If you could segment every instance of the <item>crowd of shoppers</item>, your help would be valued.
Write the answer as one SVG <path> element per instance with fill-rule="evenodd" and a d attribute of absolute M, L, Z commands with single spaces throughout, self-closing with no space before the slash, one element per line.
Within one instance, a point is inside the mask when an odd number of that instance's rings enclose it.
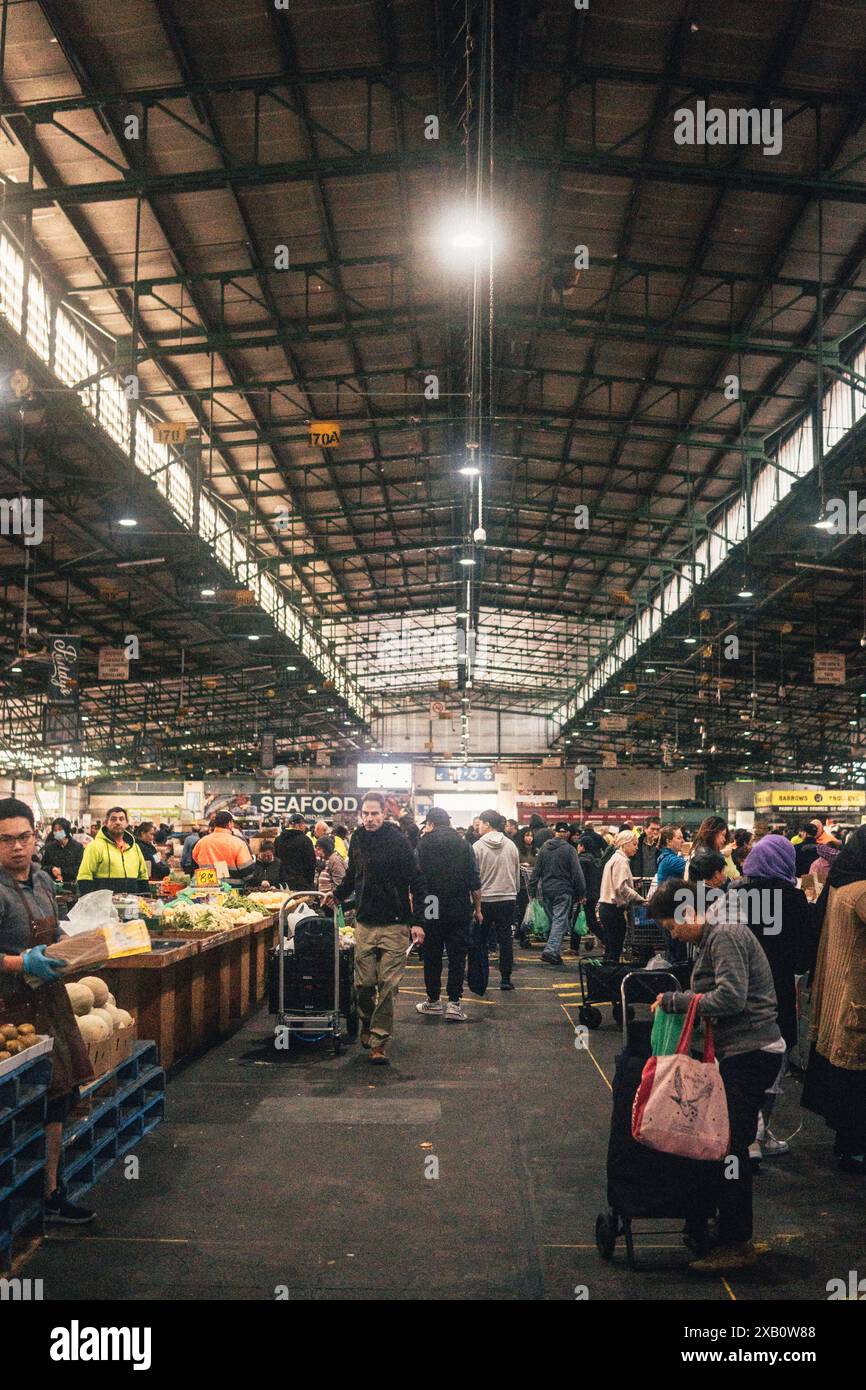
<path fill-rule="evenodd" d="M 752 1176 L 754 1160 L 787 1154 L 789 1145 L 769 1128 L 793 1050 L 801 1047 L 801 992 L 811 983 L 811 1045 L 801 1101 L 833 1130 L 835 1155 L 843 1172 L 866 1176 L 866 826 L 847 834 L 817 818 L 790 832 L 781 826 L 730 831 L 722 816 L 707 816 L 687 840 L 684 826 L 651 817 L 640 830 L 627 822 L 608 829 L 533 816 L 525 827 L 487 808 L 465 829 L 453 829 L 447 811 L 433 806 L 420 826 L 410 814 L 389 820 L 384 796 L 372 791 L 363 797 L 358 828 L 308 822 L 300 813 L 261 836 L 255 856 L 227 810 L 218 812 L 175 846 L 167 829 L 147 820 L 132 828 L 125 808 L 113 807 L 86 833 L 61 816 L 45 826 L 40 844 L 29 808 L 11 800 L 0 803 L 0 1001 L 28 977 L 44 986 L 47 1006 L 55 974 L 43 946 L 56 938 L 55 886 L 135 892 L 172 868 L 223 867 L 251 888 L 317 889 L 329 913 L 354 903 L 355 973 L 362 1045 L 376 1065 L 385 1065 L 394 1028 L 394 1002 L 411 948 L 422 947 L 425 996 L 416 1012 L 465 1024 L 464 980 L 473 949 L 497 956 L 501 991 L 513 991 L 514 934 L 535 903 L 546 913 L 550 929 L 539 960 L 562 969 L 567 939 L 582 908 L 590 936 L 602 939 L 606 966 L 620 962 L 630 914 L 639 909 L 670 933 L 669 960 L 691 960 L 687 988 L 661 991 L 654 1008 L 683 1014 L 697 995 L 699 1019 L 711 1023 L 728 1102 L 731 1157 L 737 1160 L 740 1181 L 719 1183 L 718 1245 L 693 1263 L 706 1272 L 746 1267 L 757 1258 L 752 1239 Z M 83 1074 L 73 1058 L 51 1094 L 47 1172 L 49 1213 L 71 1222 L 90 1219 L 57 1189 L 56 1129 Z M 62 1059 L 64 1020 L 52 1018 Z"/>

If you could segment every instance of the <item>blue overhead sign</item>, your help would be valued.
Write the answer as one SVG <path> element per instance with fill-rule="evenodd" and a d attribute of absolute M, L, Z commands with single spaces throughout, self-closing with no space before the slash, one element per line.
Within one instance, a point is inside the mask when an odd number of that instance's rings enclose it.
<path fill-rule="evenodd" d="M 445 783 L 463 782 L 476 783 L 489 783 L 495 780 L 493 768 L 488 765 L 467 765 L 462 764 L 455 766 L 436 766 L 435 771 L 435 781 Z"/>

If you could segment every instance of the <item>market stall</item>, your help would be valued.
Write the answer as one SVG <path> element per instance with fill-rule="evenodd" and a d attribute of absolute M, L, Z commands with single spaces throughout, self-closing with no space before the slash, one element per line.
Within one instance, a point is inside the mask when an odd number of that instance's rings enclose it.
<path fill-rule="evenodd" d="M 269 899 L 285 895 L 263 895 L 265 903 L 220 890 L 218 886 L 196 888 L 188 884 L 166 905 L 141 898 L 135 906 L 151 932 L 151 952 L 111 963 L 110 986 L 120 1002 L 139 1018 L 139 1034 L 156 1040 L 161 1065 L 166 1068 L 201 1052 L 225 1036 L 256 1008 L 264 996 L 267 952 L 273 944 L 276 920 Z"/>

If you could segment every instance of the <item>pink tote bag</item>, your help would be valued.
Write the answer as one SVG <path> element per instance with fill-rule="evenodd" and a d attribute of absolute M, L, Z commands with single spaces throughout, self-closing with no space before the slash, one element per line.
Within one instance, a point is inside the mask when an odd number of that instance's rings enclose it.
<path fill-rule="evenodd" d="M 638 1142 L 654 1150 L 701 1161 L 717 1161 L 728 1155 L 730 1129 L 726 1094 L 715 1056 L 711 1025 L 705 1021 L 705 1042 L 703 1062 L 690 1058 L 689 1052 L 700 995 L 696 995 L 691 1001 L 676 1053 L 666 1056 L 652 1056 L 646 1062 L 635 1098 L 632 1115 L 632 1136 Z"/>

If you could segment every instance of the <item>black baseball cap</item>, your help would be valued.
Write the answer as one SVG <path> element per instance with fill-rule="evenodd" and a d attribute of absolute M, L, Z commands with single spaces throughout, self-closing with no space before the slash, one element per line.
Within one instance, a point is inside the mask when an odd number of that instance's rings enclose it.
<path fill-rule="evenodd" d="M 289 821 L 290 825 L 307 825 L 306 817 L 300 813 L 296 813 L 290 816 Z"/>
<path fill-rule="evenodd" d="M 566 821 L 560 821 L 555 824 L 555 832 L 571 831 L 571 825 Z"/>
<path fill-rule="evenodd" d="M 434 806 L 428 812 L 426 819 L 426 824 L 448 826 L 451 822 L 450 816 L 444 808 Z"/>

